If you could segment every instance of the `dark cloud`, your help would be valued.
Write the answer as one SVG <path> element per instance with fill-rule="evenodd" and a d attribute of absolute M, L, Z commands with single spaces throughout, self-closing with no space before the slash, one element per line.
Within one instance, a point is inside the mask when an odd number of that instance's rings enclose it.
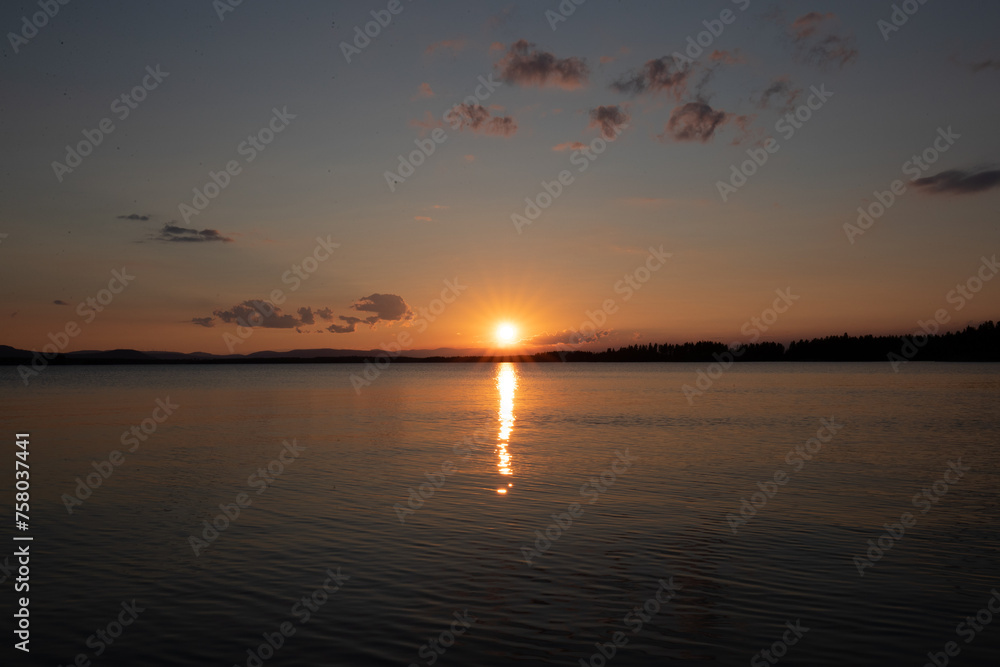
<path fill-rule="evenodd" d="M 348 323 L 345 325 L 340 325 L 334 324 L 327 327 L 327 331 L 334 333 L 351 333 L 355 331 L 358 324 L 365 323 L 373 324 L 378 318 L 372 317 L 364 319 L 348 316 L 340 316 L 339 319 Z"/>
<path fill-rule="evenodd" d="M 932 176 L 915 180 L 914 184 L 923 192 L 931 194 L 972 194 L 986 191 L 1000 186 L 1000 169 L 991 169 L 989 170 L 947 170 Z"/>
<path fill-rule="evenodd" d="M 475 133 L 508 137 L 516 133 L 518 127 L 516 122 L 511 116 L 491 116 L 490 111 L 481 105 L 464 103 L 455 106 L 449 111 L 447 118 L 450 125 L 455 129 L 459 130 L 468 129 Z"/>
<path fill-rule="evenodd" d="M 678 101 L 686 94 L 688 85 L 693 69 L 690 65 L 677 63 L 670 55 L 661 58 L 647 61 L 639 70 L 633 70 L 627 73 L 611 84 L 611 88 L 617 92 L 632 95 L 642 94 L 648 92 L 664 92 Z"/>
<path fill-rule="evenodd" d="M 63 300 L 57 299 L 53 301 L 54 306 L 55 305 L 68 306 L 69 304 Z"/>
<path fill-rule="evenodd" d="M 294 316 L 289 314 L 282 314 L 280 308 L 264 300 L 248 300 L 227 310 L 217 310 L 213 312 L 214 316 L 226 323 L 237 323 L 239 326 L 282 329 L 292 329 L 303 323 Z M 201 324 L 195 320 L 206 318 L 195 318 L 191 321 Z"/>
<path fill-rule="evenodd" d="M 315 317 L 311 307 L 302 307 L 297 310 L 299 317 L 299 322 L 304 325 L 310 325 L 315 324 Z"/>
<path fill-rule="evenodd" d="M 402 297 L 392 294 L 380 294 L 376 293 L 358 300 L 351 306 L 354 310 L 374 313 L 375 320 L 396 321 L 413 319 L 413 313 Z"/>
<path fill-rule="evenodd" d="M 714 109 L 705 101 L 696 101 L 674 108 L 668 121 L 663 134 L 657 136 L 663 140 L 670 139 L 677 142 L 694 141 L 705 143 L 711 140 L 718 129 L 736 117 L 734 114 Z"/>
<path fill-rule="evenodd" d="M 183 243 L 192 242 L 209 242 L 213 241 L 228 242 L 232 242 L 234 239 L 223 236 L 218 230 L 209 229 L 197 230 L 168 224 L 164 224 L 164 226 L 158 233 L 152 237 L 155 240 L 167 242 L 179 242 Z"/>
<path fill-rule="evenodd" d="M 791 24 L 788 30 L 798 57 L 805 62 L 816 65 L 823 66 L 830 64 L 839 64 L 841 68 L 857 59 L 858 51 L 854 46 L 855 40 L 853 35 L 843 35 L 836 32 L 839 21 L 834 13 L 823 14 L 813 11 L 798 17 Z"/>
<path fill-rule="evenodd" d="M 121 215 L 117 216 L 117 219 L 131 220 L 138 221 L 149 221 L 152 216 L 148 215 L 144 215 L 134 213 L 127 215 Z"/>
<path fill-rule="evenodd" d="M 779 109 L 786 111 L 792 109 L 803 90 L 793 85 L 788 76 L 781 76 L 773 79 L 769 86 L 760 93 L 760 97 L 758 103 L 758 108 L 768 109 L 773 99 L 782 100 Z"/>
<path fill-rule="evenodd" d="M 550 86 L 570 90 L 577 89 L 587 84 L 589 73 L 585 60 L 575 57 L 558 59 L 551 53 L 538 50 L 534 44 L 521 39 L 510 46 L 507 52 L 495 65 L 505 82 L 528 86 L 532 85 L 542 87 Z"/>
<path fill-rule="evenodd" d="M 265 300 L 251 299 L 226 310 L 218 309 L 213 312 L 214 317 L 195 317 L 190 321 L 194 324 L 205 327 L 213 327 L 216 318 L 226 323 L 235 323 L 240 326 L 279 329 L 295 329 L 301 333 L 305 326 L 315 325 L 318 317 L 323 320 L 330 321 L 336 319 L 330 307 L 316 308 L 305 306 L 298 308 L 295 314 L 286 314 L 277 306 Z M 376 293 L 359 299 L 351 306 L 354 310 L 371 314 L 366 317 L 340 316 L 336 318 L 346 324 L 332 324 L 325 330 L 336 333 L 347 333 L 354 332 L 358 324 L 366 324 L 373 327 L 380 322 L 394 322 L 411 320 L 414 316 L 413 312 L 402 298 L 393 294 L 380 294 Z"/>
<path fill-rule="evenodd" d="M 629 114 L 624 111 L 617 105 L 610 106 L 600 106 L 590 111 L 590 122 L 587 128 L 598 128 L 603 138 L 609 140 L 614 140 L 627 125 L 630 119 Z"/>

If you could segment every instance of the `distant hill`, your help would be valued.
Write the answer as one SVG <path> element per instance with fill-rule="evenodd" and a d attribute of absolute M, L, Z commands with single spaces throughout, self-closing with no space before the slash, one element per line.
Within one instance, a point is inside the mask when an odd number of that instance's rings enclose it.
<path fill-rule="evenodd" d="M 708 341 L 678 344 L 639 344 L 597 352 L 576 350 L 523 354 L 496 355 L 481 349 L 440 348 L 432 350 L 406 350 L 394 359 L 401 362 L 476 362 L 480 361 L 595 362 L 718 362 L 730 355 L 737 362 L 760 361 L 937 361 L 1000 362 L 1000 326 L 990 321 L 963 330 L 932 335 L 880 336 L 851 336 L 847 334 L 791 342 L 787 348 L 778 342 L 759 342 L 732 348 L 722 342 Z M 85 350 L 58 355 L 48 363 L 61 364 L 279 363 L 355 363 L 385 357 L 387 353 L 381 350 L 353 350 L 320 348 L 285 351 L 263 351 L 246 354 L 216 355 L 202 352 L 186 353 L 164 351 L 144 352 L 131 349 L 100 351 Z M 35 353 L 0 344 L 0 365 L 20 364 L 31 360 Z"/>

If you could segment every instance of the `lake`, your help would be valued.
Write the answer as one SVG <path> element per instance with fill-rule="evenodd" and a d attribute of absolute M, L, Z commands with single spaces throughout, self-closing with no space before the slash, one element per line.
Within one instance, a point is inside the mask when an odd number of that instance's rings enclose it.
<path fill-rule="evenodd" d="M 924 665 L 932 654 L 952 650 L 954 665 L 1000 665 L 1000 593 L 1000 369 L 997 365 L 909 363 L 897 374 L 886 364 L 737 364 L 687 400 L 704 364 L 400 364 L 387 366 L 368 386 L 352 387 L 361 365 L 307 365 L 50 367 L 24 388 L 12 367 L 0 369 L 0 405 L 11 458 L 15 433 L 30 432 L 32 664 L 70 665 L 81 653 L 95 665 L 632 665 L 673 664 Z M 11 494 L 0 511 L 13 524 Z"/>

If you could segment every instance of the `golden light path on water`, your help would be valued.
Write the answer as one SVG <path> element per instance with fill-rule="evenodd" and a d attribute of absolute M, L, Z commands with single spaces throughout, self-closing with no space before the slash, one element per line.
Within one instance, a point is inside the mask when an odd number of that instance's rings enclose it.
<path fill-rule="evenodd" d="M 510 439 L 515 419 L 514 414 L 514 399 L 517 386 L 517 372 L 513 363 L 505 362 L 498 366 L 496 377 L 496 385 L 499 395 L 498 419 L 500 423 L 497 448 L 498 452 L 498 470 L 501 475 L 508 476 L 513 475 L 511 456 L 509 449 Z M 508 483 L 506 488 L 497 488 L 497 493 L 505 495 L 513 483 Z"/>

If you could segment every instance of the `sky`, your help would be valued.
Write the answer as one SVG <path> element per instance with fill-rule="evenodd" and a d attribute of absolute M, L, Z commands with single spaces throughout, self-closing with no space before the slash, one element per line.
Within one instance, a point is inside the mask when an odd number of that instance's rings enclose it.
<path fill-rule="evenodd" d="M 649 342 L 789 340 L 834 334 L 905 334 L 936 316 L 950 330 L 1000 317 L 1000 285 L 992 259 L 1000 248 L 1000 48 L 996 43 L 1000 5 L 977 2 L 803 2 L 453 1 L 295 2 L 177 0 L 169 3 L 49 2 L 3 2 L 0 182 L 0 343 L 30 350 L 134 349 L 221 353 L 310 348 L 495 349 L 594 349 Z"/>

